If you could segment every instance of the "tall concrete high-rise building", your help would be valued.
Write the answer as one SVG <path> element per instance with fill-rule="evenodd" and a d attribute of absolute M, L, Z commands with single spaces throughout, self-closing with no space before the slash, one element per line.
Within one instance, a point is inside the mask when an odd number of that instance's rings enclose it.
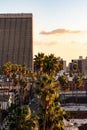
<path fill-rule="evenodd" d="M 74 68 L 75 63 L 78 69 L 78 71 L 79 71 L 86 76 L 87 76 L 87 56 L 84 60 L 82 56 L 80 56 L 79 59 L 73 60 L 71 62 L 69 67 L 70 71 L 76 72 L 77 70 L 74 69 Z"/>
<path fill-rule="evenodd" d="M 1 66 L 5 63 L 9 61 L 11 61 L 13 63 L 22 64 L 20 65 L 26 64 L 31 70 L 33 66 L 33 37 L 32 33 L 33 29 L 33 18 L 32 14 L 25 13 L 21 13 L 19 14 L 0 14 L 0 66 Z"/>

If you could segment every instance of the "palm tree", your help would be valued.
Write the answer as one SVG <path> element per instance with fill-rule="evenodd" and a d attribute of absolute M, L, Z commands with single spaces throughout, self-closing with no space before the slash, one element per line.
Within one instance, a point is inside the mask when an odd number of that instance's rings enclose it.
<path fill-rule="evenodd" d="M 32 79 L 33 76 L 32 76 L 31 76 L 31 72 L 30 71 L 26 66 L 26 65 L 21 66 L 23 65 L 13 64 L 11 62 L 7 62 L 9 63 L 4 64 L 2 70 L 3 68 L 3 72 L 5 76 L 9 78 L 9 81 L 10 79 L 13 84 L 13 89 L 16 89 L 19 93 L 20 97 L 21 101 L 20 99 L 21 104 L 24 102 L 27 92 L 28 89 L 27 86 L 28 85 L 27 76 L 32 78 L 30 79 Z M 33 75 L 33 73 L 32 74 Z"/>
<path fill-rule="evenodd" d="M 37 53 L 39 54 L 35 55 L 34 62 L 34 67 L 35 71 L 37 71 L 40 76 L 40 72 L 41 74 L 43 72 L 43 68 L 44 62 L 43 64 L 44 58 L 44 53 Z"/>
<path fill-rule="evenodd" d="M 8 95 L 9 97 L 9 93 L 12 79 L 11 77 L 12 63 L 10 62 L 8 62 L 2 66 L 2 70 L 4 77 L 4 82 L 5 86 L 9 87 L 8 88 L 7 93 L 8 91 Z"/>
<path fill-rule="evenodd" d="M 37 74 L 34 72 L 30 71 L 29 74 L 28 78 L 29 76 L 29 89 L 30 87 L 29 92 L 29 99 L 31 100 L 34 96 L 34 88 L 36 80 L 36 78 Z"/>
<path fill-rule="evenodd" d="M 24 102 L 27 92 L 27 80 L 26 79 L 22 79 L 19 81 L 20 87 L 19 91 L 20 99 L 20 104 L 22 105 Z"/>
<path fill-rule="evenodd" d="M 54 56 L 54 54 L 52 54 L 48 55 L 48 56 L 43 53 L 38 53 L 38 55 L 35 55 L 34 62 L 34 66 L 35 70 L 39 75 L 45 73 L 46 73 L 52 76 L 55 76 L 57 72 L 63 68 L 62 63 L 61 65 L 60 59 Z"/>
<path fill-rule="evenodd" d="M 68 89 L 69 91 L 69 84 L 68 79 L 66 75 L 63 75 L 58 78 L 61 88 L 62 91 L 64 91 L 64 101 L 65 99 L 65 93 Z M 65 101 L 64 102 L 65 104 Z"/>
<path fill-rule="evenodd" d="M 54 130 L 58 129 L 62 130 L 64 126 L 63 124 L 63 120 L 65 112 L 63 111 L 59 102 L 56 102 L 56 100 L 58 97 L 58 82 L 56 81 L 55 80 L 52 76 L 50 76 L 47 74 L 43 74 L 37 82 L 35 90 L 37 96 L 39 96 L 40 102 L 39 114 L 39 118 L 40 128 L 43 130 Z"/>
<path fill-rule="evenodd" d="M 9 122 L 10 126 L 9 124 L 9 130 L 38 130 L 38 122 L 36 118 L 37 117 L 32 117 L 30 108 L 25 106 L 20 106 L 22 107 L 18 107 L 14 110 L 9 118 Z"/>
<path fill-rule="evenodd" d="M 53 54 L 49 54 L 51 55 L 45 56 L 44 63 L 44 72 L 52 76 L 53 75 L 54 75 L 58 72 L 59 66 L 59 62 L 58 58 L 56 58 Z"/>
<path fill-rule="evenodd" d="M 8 63 L 4 64 L 2 68 L 3 74 L 7 76 L 8 77 L 9 77 L 12 69 L 12 63 L 10 62 L 6 62 Z"/>
<path fill-rule="evenodd" d="M 76 104 L 77 102 L 77 90 L 80 89 L 81 85 L 82 87 L 82 79 L 79 75 L 75 75 L 73 79 L 74 84 L 76 92 Z"/>

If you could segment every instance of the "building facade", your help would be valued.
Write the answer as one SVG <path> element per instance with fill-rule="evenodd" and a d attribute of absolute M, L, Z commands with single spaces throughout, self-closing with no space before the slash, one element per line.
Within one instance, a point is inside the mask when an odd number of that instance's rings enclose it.
<path fill-rule="evenodd" d="M 11 62 L 15 64 L 15 63 L 23 65 L 24 64 L 31 69 L 32 69 L 33 65 L 33 34 L 32 36 L 33 32 L 32 33 L 33 29 L 33 23 L 32 25 L 33 21 L 32 14 L 25 13 L 23 14 L 0 14 L 0 66 L 1 66 L 5 63 L 10 61 Z"/>
<path fill-rule="evenodd" d="M 79 71 L 86 76 L 87 76 L 87 56 L 84 60 L 82 57 L 78 57 L 80 58 L 76 60 L 72 60 L 69 66 L 69 70 L 71 71 L 75 71 L 73 67 L 73 65 L 77 64 L 78 70 Z"/>

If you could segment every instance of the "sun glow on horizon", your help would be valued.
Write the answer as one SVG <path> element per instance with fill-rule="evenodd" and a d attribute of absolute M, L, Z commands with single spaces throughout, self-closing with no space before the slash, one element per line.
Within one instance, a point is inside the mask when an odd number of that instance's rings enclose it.
<path fill-rule="evenodd" d="M 38 39 L 36 39 L 36 43 L 34 40 L 34 46 L 35 54 L 39 52 L 43 52 L 47 54 L 53 53 L 54 54 L 58 57 L 60 56 L 62 58 L 68 62 L 70 62 L 72 58 L 73 59 L 77 58 L 81 55 L 86 57 L 87 56 L 86 51 L 87 53 L 86 45 L 87 47 L 87 31 L 75 30 L 65 30 L 67 29 L 59 30 L 58 29 L 56 30 L 47 32 L 45 31 L 41 32 L 38 36 Z"/>

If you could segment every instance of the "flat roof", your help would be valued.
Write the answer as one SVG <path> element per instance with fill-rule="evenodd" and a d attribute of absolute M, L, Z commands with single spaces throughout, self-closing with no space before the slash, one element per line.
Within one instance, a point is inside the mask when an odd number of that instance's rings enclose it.
<path fill-rule="evenodd" d="M 0 18 L 31 18 L 32 17 L 32 13 L 8 13 L 4 14 L 0 14 Z"/>

